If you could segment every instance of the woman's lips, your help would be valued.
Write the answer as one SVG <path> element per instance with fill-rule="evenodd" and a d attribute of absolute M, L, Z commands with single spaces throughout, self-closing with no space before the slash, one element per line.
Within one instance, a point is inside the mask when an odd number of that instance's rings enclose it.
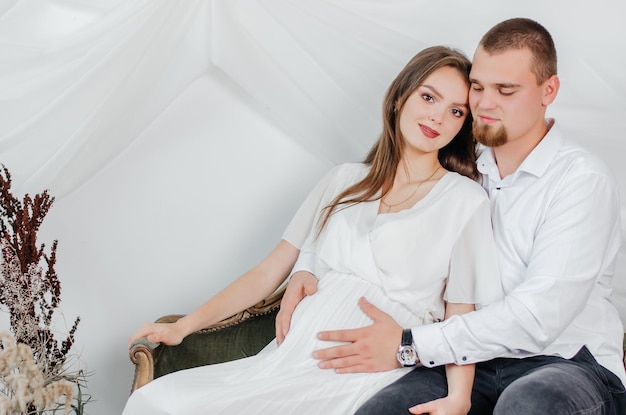
<path fill-rule="evenodd" d="M 438 132 L 424 125 L 420 124 L 419 125 L 419 126 L 425 136 L 432 139 L 435 138 L 440 135 Z"/>

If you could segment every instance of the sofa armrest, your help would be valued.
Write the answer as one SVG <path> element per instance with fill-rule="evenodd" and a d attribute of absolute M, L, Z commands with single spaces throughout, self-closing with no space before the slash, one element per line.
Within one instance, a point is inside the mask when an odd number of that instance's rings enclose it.
<path fill-rule="evenodd" d="M 268 298 L 241 312 L 189 335 L 178 346 L 171 346 L 150 342 L 145 338 L 138 339 L 130 347 L 130 360 L 135 366 L 135 372 L 131 392 L 144 385 L 156 378 L 175 371 L 199 366 L 224 362 L 250 356 L 257 353 L 275 337 L 275 317 L 279 310 L 284 288 Z M 184 315 L 166 315 L 155 322 L 168 323 L 176 321 Z"/>
<path fill-rule="evenodd" d="M 135 371 L 131 391 L 133 391 L 154 379 L 154 365 L 158 355 L 157 351 L 160 344 L 149 341 L 144 337 L 133 342 L 130 348 L 129 355 L 131 361 L 135 366 Z"/>

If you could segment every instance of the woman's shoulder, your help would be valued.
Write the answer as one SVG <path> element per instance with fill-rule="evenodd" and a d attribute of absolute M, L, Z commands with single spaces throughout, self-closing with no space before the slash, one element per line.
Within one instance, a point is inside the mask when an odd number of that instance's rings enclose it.
<path fill-rule="evenodd" d="M 476 199 L 478 201 L 486 200 L 488 197 L 486 190 L 476 181 L 466 176 L 451 171 L 445 175 L 449 178 L 449 182 L 453 191 L 460 194 L 465 198 L 471 197 Z"/>
<path fill-rule="evenodd" d="M 329 175 L 333 176 L 335 180 L 342 181 L 351 181 L 358 180 L 362 179 L 366 175 L 370 168 L 370 166 L 364 163 L 354 162 L 349 162 L 341 164 L 334 167 L 330 170 Z"/>
<path fill-rule="evenodd" d="M 344 163 L 342 164 L 336 165 L 326 172 L 326 173 L 317 184 L 316 189 L 330 197 L 334 197 L 337 193 L 349 186 L 363 179 L 370 167 L 362 163 Z"/>
<path fill-rule="evenodd" d="M 338 165 L 337 168 L 346 174 L 356 174 L 366 172 L 370 170 L 370 165 L 366 164 L 362 162 L 347 162 Z"/>

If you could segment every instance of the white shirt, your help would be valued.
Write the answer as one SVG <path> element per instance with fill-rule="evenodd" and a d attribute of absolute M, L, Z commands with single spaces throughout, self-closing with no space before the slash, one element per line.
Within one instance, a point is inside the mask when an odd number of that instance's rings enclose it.
<path fill-rule="evenodd" d="M 414 340 L 421 362 L 427 366 L 437 366 L 450 363 L 463 364 L 480 362 L 499 357 L 521 358 L 537 355 L 555 355 L 571 359 L 585 344 L 600 364 L 614 373 L 626 384 L 626 376 L 622 360 L 623 327 L 616 309 L 609 300 L 616 257 L 620 243 L 620 203 L 615 181 L 604 164 L 583 148 L 564 140 L 555 124 L 514 173 L 501 179 L 491 149 L 486 148 L 478 158 L 478 167 L 483 176 L 483 186 L 489 194 L 494 232 L 505 298 L 471 313 L 453 317 L 443 322 L 412 328 Z"/>

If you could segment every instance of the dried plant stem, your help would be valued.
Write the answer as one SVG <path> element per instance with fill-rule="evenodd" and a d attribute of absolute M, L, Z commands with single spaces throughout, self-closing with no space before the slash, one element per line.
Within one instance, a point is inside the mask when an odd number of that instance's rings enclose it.
<path fill-rule="evenodd" d="M 69 354 L 80 319 L 78 316 L 64 339 L 57 339 L 52 329 L 54 316 L 61 300 L 61 285 L 55 270 L 58 241 L 54 240 L 48 253 L 44 244 L 38 245 L 37 234 L 55 199 L 46 191 L 31 198 L 27 193 L 21 200 L 11 193 L 11 174 L 3 164 L 0 170 L 0 307 L 8 311 L 12 336 L 7 333 L 0 334 L 0 393 L 0 414 L 39 414 L 55 405 L 53 412 L 60 408 L 57 399 L 65 396 L 63 408 L 65 415 L 69 410 L 74 388 L 79 386 L 85 375 L 82 371 L 74 374 L 65 373 Z"/>

